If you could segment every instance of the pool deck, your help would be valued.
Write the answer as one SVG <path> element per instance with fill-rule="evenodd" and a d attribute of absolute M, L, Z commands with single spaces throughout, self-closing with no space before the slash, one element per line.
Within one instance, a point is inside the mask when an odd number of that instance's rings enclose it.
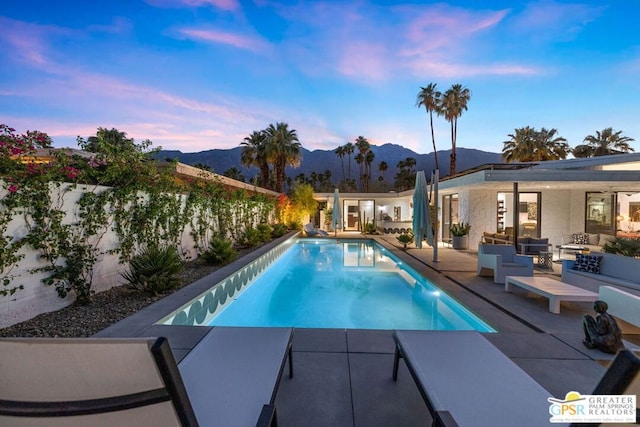
<path fill-rule="evenodd" d="M 438 248 L 438 261 L 434 261 L 432 248 L 402 250 L 394 236 L 382 235 L 374 238 L 401 259 L 493 326 L 499 332 L 484 334 L 493 344 L 557 398 L 563 398 L 569 390 L 589 394 L 604 371 L 603 365 L 613 356 L 583 347 L 582 319 L 585 313 L 593 314 L 592 304 L 587 302 L 563 302 L 560 315 L 548 311 L 548 299 L 530 294 L 520 288 L 506 293 L 503 285 L 494 284 L 492 278 L 476 276 L 476 257 L 473 251 L 459 251 L 444 247 Z M 293 342 L 295 377 L 282 376 L 276 402 L 279 426 L 427 426 L 431 421 L 424 403 L 405 365 L 401 361 L 398 383 L 391 380 L 394 345 L 390 331 L 326 329 L 295 329 Z M 180 361 L 209 330 L 205 327 L 153 325 L 157 320 L 204 291 L 232 272 L 261 255 L 278 242 L 274 242 L 227 266 L 153 305 L 97 334 L 102 337 L 149 336 L 168 336 L 176 358 Z M 626 346 L 634 348 L 640 343 L 640 329 L 624 324 Z M 535 274 L 559 279 L 561 266 L 556 263 L 554 272 L 535 268 Z M 363 238 L 361 234 L 339 233 L 338 238 Z"/>

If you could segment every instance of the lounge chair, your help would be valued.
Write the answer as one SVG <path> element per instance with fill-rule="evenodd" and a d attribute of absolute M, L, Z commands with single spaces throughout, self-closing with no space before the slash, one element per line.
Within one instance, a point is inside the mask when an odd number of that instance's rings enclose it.
<path fill-rule="evenodd" d="M 230 427 L 255 425 L 258 419 L 273 420 L 273 426 L 277 424 L 274 404 L 281 376 L 288 358 L 289 361 L 289 377 L 293 377 L 292 358 L 292 328 L 228 327 L 214 327 L 178 365 L 194 409 L 201 424 L 210 424 Z M 270 421 L 266 425 L 272 425 Z"/>
<path fill-rule="evenodd" d="M 7 338 L 0 341 L 0 424 L 14 427 L 23 426 L 118 425 L 197 426 L 198 422 L 166 338 L 122 339 L 69 339 Z"/>
<path fill-rule="evenodd" d="M 549 399 L 553 396 L 480 334 L 474 331 L 394 331 L 393 335 L 396 345 L 392 378 L 397 381 L 399 360 L 403 358 L 434 420 L 433 425 L 447 427 L 472 425 L 485 426 L 495 425 L 534 426 L 549 425 Z M 591 394 L 598 395 L 638 395 L 640 387 L 640 359 L 629 350 L 622 350 L 616 356 Z"/>
<path fill-rule="evenodd" d="M 310 222 L 304 226 L 304 230 L 307 236 L 310 237 L 325 237 L 330 235 L 324 230 L 315 227 L 313 223 Z"/>
<path fill-rule="evenodd" d="M 177 365 L 165 338 L 123 339 L 40 339 L 36 338 L 0 339 L 0 425 L 25 426 L 41 425 L 46 426 L 91 425 L 120 426 L 139 425 L 170 426 L 222 425 L 231 427 L 253 425 L 268 426 L 277 424 L 274 402 L 280 378 L 288 357 L 289 361 L 289 376 L 293 375 L 291 360 L 292 328 L 237 328 L 215 327 Z"/>
<path fill-rule="evenodd" d="M 549 424 L 549 404 L 546 399 L 552 395 L 476 331 L 394 331 L 393 335 L 396 345 L 392 378 L 397 381 L 399 359 L 403 358 L 434 420 L 434 426 L 489 426 L 494 425 L 517 426 L 540 426 Z"/>
<path fill-rule="evenodd" d="M 533 276 L 533 257 L 524 255 L 518 255 L 514 246 L 497 244 L 479 244 L 478 249 L 477 276 L 489 276 L 493 275 L 495 283 L 504 284 L 506 276 Z"/>

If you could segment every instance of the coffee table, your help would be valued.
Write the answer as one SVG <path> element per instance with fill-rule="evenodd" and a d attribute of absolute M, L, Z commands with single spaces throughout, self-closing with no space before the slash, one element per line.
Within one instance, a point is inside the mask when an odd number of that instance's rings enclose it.
<path fill-rule="evenodd" d="M 599 296 L 598 293 L 592 292 L 560 281 L 546 277 L 512 276 L 505 277 L 505 292 L 511 292 L 511 287 L 516 286 L 545 297 L 549 298 L 549 311 L 556 314 L 560 314 L 560 301 L 567 301 L 592 302 L 597 300 Z"/>
<path fill-rule="evenodd" d="M 581 245 L 569 244 L 565 244 L 567 245 L 557 245 L 556 247 L 558 250 L 558 260 L 562 259 L 561 258 L 562 251 L 565 250 L 565 251 L 570 250 L 581 253 L 587 250 L 587 248 Z"/>

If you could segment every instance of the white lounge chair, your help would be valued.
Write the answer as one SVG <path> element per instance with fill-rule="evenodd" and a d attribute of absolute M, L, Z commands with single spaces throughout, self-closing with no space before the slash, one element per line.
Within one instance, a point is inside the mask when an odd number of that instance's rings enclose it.
<path fill-rule="evenodd" d="M 478 249 L 477 276 L 489 276 L 493 275 L 495 283 L 504 284 L 506 276 L 533 276 L 533 257 L 531 256 L 517 254 L 514 246 L 497 244 L 479 244 Z"/>
<path fill-rule="evenodd" d="M 324 230 L 315 227 L 313 223 L 310 222 L 304 226 L 304 230 L 307 236 L 310 237 L 326 237 L 330 235 Z"/>

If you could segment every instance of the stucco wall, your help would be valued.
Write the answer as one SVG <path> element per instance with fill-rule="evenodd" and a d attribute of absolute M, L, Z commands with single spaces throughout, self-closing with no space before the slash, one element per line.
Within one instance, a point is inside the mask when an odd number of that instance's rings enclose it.
<path fill-rule="evenodd" d="M 33 270 L 46 265 L 40 258 L 38 253 L 29 247 L 25 246 L 18 252 L 24 255 L 17 268 L 13 269 L 10 273 L 12 277 L 12 286 L 23 285 L 25 289 L 17 290 L 12 296 L 0 296 L 0 327 L 4 327 L 27 320 L 41 313 L 57 310 L 73 303 L 74 299 L 72 293 L 63 299 L 58 296 L 55 287 L 44 284 L 41 279 L 48 276 L 42 272 L 33 272 Z M 94 266 L 92 288 L 97 293 L 125 283 L 119 273 L 127 267 L 119 263 L 118 255 L 106 253 L 111 249 L 118 248 L 119 239 L 116 233 L 110 228 L 99 240 L 98 247 L 101 254 Z M 63 184 L 60 188 L 52 187 L 52 200 L 56 201 L 56 208 L 65 211 L 64 223 L 69 224 L 76 222 L 74 207 L 81 196 L 86 191 L 102 192 L 106 187 L 89 187 L 81 186 L 65 191 L 68 185 Z M 17 238 L 24 237 L 28 231 L 26 224 L 22 215 L 16 215 L 9 224 L 7 234 Z M 194 256 L 194 242 L 190 234 L 191 229 L 188 225 L 182 235 L 181 249 L 186 258 Z"/>

